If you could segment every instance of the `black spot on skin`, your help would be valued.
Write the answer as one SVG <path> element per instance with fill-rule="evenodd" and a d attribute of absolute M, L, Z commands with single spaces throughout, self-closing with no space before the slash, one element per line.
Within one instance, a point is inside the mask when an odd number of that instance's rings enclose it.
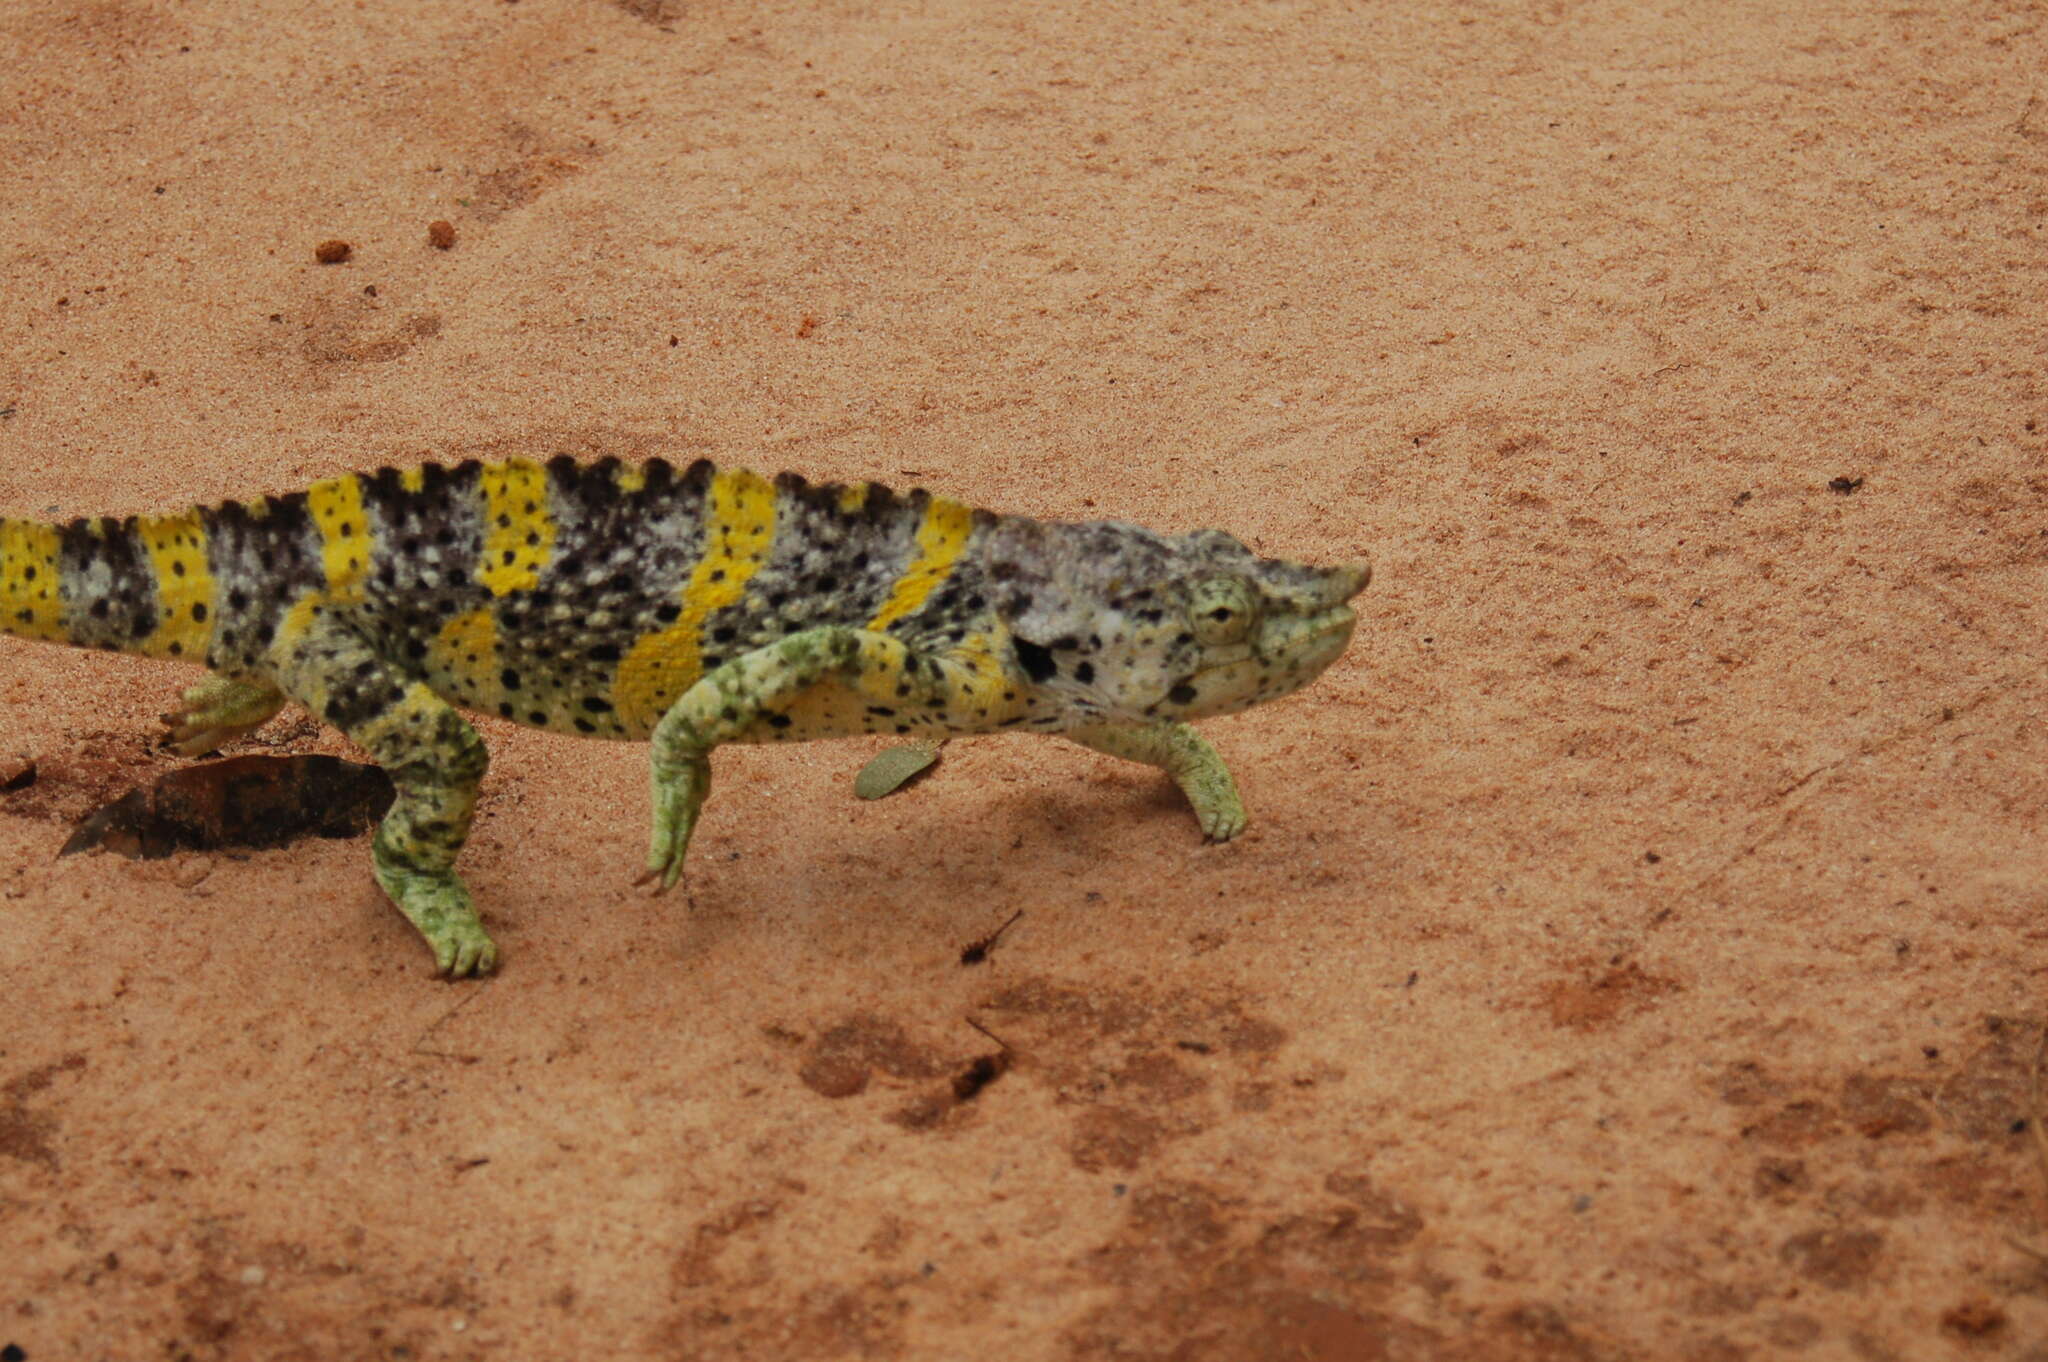
<path fill-rule="evenodd" d="M 787 714 L 773 713 L 766 716 L 766 721 L 771 728 L 778 729 L 788 728 L 793 721 Z"/>
<path fill-rule="evenodd" d="M 607 713 L 612 711 L 613 707 L 609 701 L 601 697 L 593 696 L 586 696 L 582 702 L 583 709 L 593 713 Z"/>
<path fill-rule="evenodd" d="M 829 574 L 818 579 L 816 586 L 819 593 L 825 595 L 830 595 L 837 591 L 839 584 L 837 577 Z"/>
<path fill-rule="evenodd" d="M 1041 683 L 1056 674 L 1057 668 L 1048 649 L 1024 639 L 1013 639 L 1013 647 L 1019 663 L 1032 682 Z"/>
<path fill-rule="evenodd" d="M 181 642 L 173 641 L 168 648 L 169 654 L 173 656 L 181 656 L 184 650 Z M 27 619 L 27 612 L 23 612 L 24 618 Z"/>
<path fill-rule="evenodd" d="M 194 603 L 191 608 L 191 615 L 195 622 L 203 622 L 207 618 L 208 612 L 207 606 L 203 603 Z"/>
<path fill-rule="evenodd" d="M 579 717 L 573 720 L 574 727 L 581 733 L 590 734 L 596 731 L 595 726 L 589 721 Z"/>
<path fill-rule="evenodd" d="M 709 575 L 708 580 L 714 583 L 723 581 L 727 575 L 725 569 L 720 568 L 712 571 Z"/>
<path fill-rule="evenodd" d="M 515 669 L 507 668 L 501 672 L 500 680 L 503 687 L 508 690 L 518 690 L 521 685 L 521 676 Z"/>
<path fill-rule="evenodd" d="M 1075 668 L 1074 675 L 1075 680 L 1081 684 L 1086 685 L 1092 684 L 1095 676 L 1095 670 L 1091 662 L 1083 661 Z"/>
<path fill-rule="evenodd" d="M 589 660 L 602 662 L 617 662 L 621 660 L 621 654 L 619 648 L 614 644 L 607 643 L 594 646 L 587 651 L 586 655 Z"/>
<path fill-rule="evenodd" d="M 1194 686 L 1185 682 L 1177 684 L 1169 690 L 1167 697 L 1170 702 L 1180 705 L 1186 705 L 1192 703 L 1197 697 L 1197 691 Z"/>
<path fill-rule="evenodd" d="M 1064 635 L 1052 640 L 1047 646 L 1054 651 L 1070 651 L 1079 647 L 1079 640 L 1073 636 Z"/>
<path fill-rule="evenodd" d="M 174 560 L 171 565 L 174 576 L 183 577 L 186 573 L 186 569 L 182 560 Z"/>
<path fill-rule="evenodd" d="M 548 716 L 542 711 L 529 711 L 528 718 L 533 725 L 541 726 L 546 724 Z"/>
<path fill-rule="evenodd" d="M 870 714 L 881 717 L 893 717 L 896 712 L 893 708 L 882 706 L 868 706 L 866 711 Z"/>
<path fill-rule="evenodd" d="M 719 643 L 730 643 L 736 636 L 736 631 L 732 626 L 727 625 L 719 627 L 712 632 L 712 639 Z"/>
<path fill-rule="evenodd" d="M 513 718 L 514 712 L 513 706 L 508 702 L 501 702 L 498 708 L 500 716 L 507 719 Z"/>
<path fill-rule="evenodd" d="M 94 601 L 89 608 L 90 615 L 96 619 L 106 619 L 109 613 L 109 602 L 103 598 Z"/>

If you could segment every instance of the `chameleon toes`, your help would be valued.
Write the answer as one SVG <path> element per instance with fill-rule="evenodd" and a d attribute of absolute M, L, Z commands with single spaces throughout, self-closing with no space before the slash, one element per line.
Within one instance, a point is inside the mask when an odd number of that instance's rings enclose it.
<path fill-rule="evenodd" d="M 161 716 L 169 746 L 183 757 L 204 756 L 260 727 L 278 712 L 287 701 L 281 690 L 267 682 L 224 676 L 214 676 L 183 691 L 180 704 Z"/>
<path fill-rule="evenodd" d="M 1219 805 L 1196 810 L 1199 823 L 1206 840 L 1215 843 L 1227 842 L 1236 838 L 1247 828 L 1249 820 L 1247 813 L 1240 804 L 1230 805 Z"/>

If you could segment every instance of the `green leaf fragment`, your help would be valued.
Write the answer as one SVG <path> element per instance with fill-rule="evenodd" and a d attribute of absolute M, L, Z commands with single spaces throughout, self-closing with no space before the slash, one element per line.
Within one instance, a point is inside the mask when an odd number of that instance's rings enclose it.
<path fill-rule="evenodd" d="M 860 799 L 873 800 L 892 794 L 931 770 L 938 761 L 944 739 L 922 739 L 888 748 L 869 761 L 855 779 L 855 793 Z"/>

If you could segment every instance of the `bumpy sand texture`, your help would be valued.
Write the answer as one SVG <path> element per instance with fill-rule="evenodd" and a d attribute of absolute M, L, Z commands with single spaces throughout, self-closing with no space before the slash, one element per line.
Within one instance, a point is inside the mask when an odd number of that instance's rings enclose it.
<path fill-rule="evenodd" d="M 811 6 L 564 0 L 434 5 L 18 0 L 0 9 L 0 509 L 51 516 L 173 507 L 431 455 L 661 453 L 932 487 L 993 508 L 1233 529 L 1266 553 L 1377 564 L 1352 653 L 1303 696 L 1210 727 L 1254 809 L 1245 839 L 1207 848 L 1161 777 L 1054 742 L 972 740 L 911 791 L 872 805 L 850 793 L 873 742 L 723 752 L 685 903 L 628 891 L 646 836 L 642 751 L 482 723 L 496 760 L 466 867 L 509 964 L 491 984 L 447 986 L 371 882 L 361 841 L 153 862 L 53 857 L 70 814 L 165 767 L 144 745 L 184 669 L 0 643 L 0 752 L 36 758 L 37 783 L 0 799 L 0 1337 L 32 1361 L 108 1357 L 1328 1359 L 2048 1358 L 2048 1271 L 2008 1239 L 2048 1248 L 2048 1201 L 2020 1126 L 2048 974 L 2048 724 L 2042 600 L 2048 581 L 2048 24 L 2037 7 L 1551 6 Z M 345 750 L 289 714 L 245 750 Z M 1023 910 L 982 964 L 959 954 Z"/>

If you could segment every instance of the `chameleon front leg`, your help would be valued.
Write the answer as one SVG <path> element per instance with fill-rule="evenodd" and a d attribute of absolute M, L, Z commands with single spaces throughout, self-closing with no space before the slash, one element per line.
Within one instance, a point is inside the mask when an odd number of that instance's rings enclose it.
<path fill-rule="evenodd" d="M 663 890 L 672 887 L 681 874 L 687 847 L 710 786 L 709 754 L 718 744 L 736 740 L 758 723 L 784 727 L 791 722 L 784 710 L 810 688 L 833 680 L 869 696 L 913 701 L 941 709 L 963 695 L 968 684 L 956 664 L 919 657 L 890 635 L 849 626 L 823 626 L 806 630 L 734 658 L 698 680 L 666 713 L 652 734 L 651 775 L 654 815 L 650 848 L 641 882 L 658 879 Z M 792 736 L 825 736 L 829 734 L 792 731 Z"/>
<path fill-rule="evenodd" d="M 215 674 L 182 692 L 181 703 L 162 717 L 172 749 L 186 757 L 203 756 L 263 725 L 283 707 L 288 697 L 269 679 Z"/>
<path fill-rule="evenodd" d="M 368 752 L 392 779 L 397 796 L 372 839 L 373 867 L 378 883 L 431 947 L 438 969 L 452 977 L 487 973 L 495 966 L 498 950 L 481 923 L 466 888 L 453 867 L 469 829 L 488 754 L 480 737 L 466 720 L 422 682 L 384 658 L 333 609 L 313 605 L 302 624 L 290 625 L 271 652 L 272 669 L 282 691 L 331 723 Z"/>
<path fill-rule="evenodd" d="M 1186 723 L 1152 725 L 1114 724 L 1077 728 L 1062 735 L 1092 750 L 1158 767 L 1170 775 L 1189 800 L 1205 837 L 1216 842 L 1230 841 L 1244 830 L 1249 819 L 1230 773 L 1216 750 Z"/>

